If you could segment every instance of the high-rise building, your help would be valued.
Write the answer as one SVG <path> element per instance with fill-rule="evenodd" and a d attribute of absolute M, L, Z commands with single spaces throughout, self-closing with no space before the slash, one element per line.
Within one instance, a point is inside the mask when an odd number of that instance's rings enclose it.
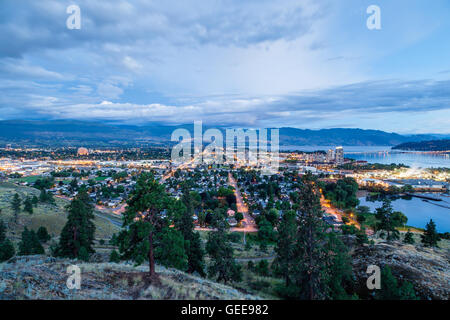
<path fill-rule="evenodd" d="M 334 150 L 330 149 L 327 151 L 326 158 L 326 162 L 333 162 L 335 159 L 335 155 Z"/>
<path fill-rule="evenodd" d="M 336 147 L 335 154 L 335 160 L 336 164 L 343 164 L 344 162 L 344 152 L 343 147 Z"/>

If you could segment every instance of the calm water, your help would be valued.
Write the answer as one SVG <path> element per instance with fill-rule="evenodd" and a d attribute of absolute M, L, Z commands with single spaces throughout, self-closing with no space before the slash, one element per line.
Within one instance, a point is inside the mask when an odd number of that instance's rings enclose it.
<path fill-rule="evenodd" d="M 439 232 L 450 232 L 450 196 L 447 195 L 431 194 L 429 195 L 436 198 L 440 197 L 443 201 L 438 202 L 434 201 L 425 201 L 422 199 L 413 197 L 411 198 L 400 198 L 392 201 L 392 205 L 395 210 L 404 213 L 408 218 L 407 225 L 424 228 L 427 222 L 431 219 L 436 223 Z M 360 201 L 360 205 L 368 206 L 373 212 L 377 208 L 381 207 L 383 201 L 374 201 L 376 202 L 369 201 L 365 198 L 359 198 Z"/>
<path fill-rule="evenodd" d="M 431 154 L 414 152 L 396 151 L 398 150 L 392 151 L 390 146 L 343 146 L 345 157 L 354 159 L 367 161 L 370 163 L 377 163 L 388 164 L 395 163 L 397 164 L 402 163 L 413 168 L 450 167 L 450 154 Z M 295 150 L 311 152 L 312 151 L 333 149 L 337 146 L 280 146 L 280 151 L 289 150 Z"/>

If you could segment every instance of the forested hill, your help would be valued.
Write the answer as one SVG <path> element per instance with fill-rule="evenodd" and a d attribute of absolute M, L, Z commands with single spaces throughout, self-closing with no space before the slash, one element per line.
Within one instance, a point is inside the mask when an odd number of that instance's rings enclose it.
<path fill-rule="evenodd" d="M 394 149 L 402 150 L 417 151 L 450 151 L 450 139 L 445 139 L 443 140 L 434 140 L 428 141 L 412 142 L 402 143 L 392 148 Z"/>

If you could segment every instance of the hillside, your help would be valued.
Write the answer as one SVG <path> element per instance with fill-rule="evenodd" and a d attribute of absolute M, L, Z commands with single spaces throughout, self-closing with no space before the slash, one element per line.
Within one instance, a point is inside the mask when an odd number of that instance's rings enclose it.
<path fill-rule="evenodd" d="M 22 231 L 25 226 L 36 231 L 41 226 L 46 227 L 50 235 L 58 237 L 67 220 L 67 213 L 65 209 L 69 202 L 67 200 L 55 197 L 55 205 L 39 203 L 33 210 L 33 215 L 22 211 L 19 215 L 17 225 L 13 220 L 13 212 L 11 208 L 11 202 L 15 193 L 18 193 L 22 200 L 28 196 L 39 195 L 39 190 L 28 187 L 20 186 L 10 183 L 0 183 L 0 205 L 1 213 L 0 218 L 7 224 L 8 236 L 15 242 L 19 241 Z M 112 235 L 119 229 L 112 224 L 108 218 L 97 214 L 94 222 L 96 226 L 96 233 L 95 235 L 97 239 L 110 239 Z"/>
<path fill-rule="evenodd" d="M 446 139 L 442 140 L 435 140 L 427 141 L 411 142 L 403 143 L 393 147 L 393 149 L 413 151 L 450 151 L 450 139 Z"/>
<path fill-rule="evenodd" d="M 6 120 L 8 121 L 0 121 L 0 147 L 7 144 L 11 144 L 31 146 L 84 146 L 88 147 L 115 146 L 136 146 L 165 144 L 170 143 L 171 133 L 178 128 L 187 128 L 193 136 L 193 125 L 168 126 L 155 123 L 142 126 L 123 125 L 81 121 L 66 120 L 40 121 Z M 280 145 L 323 145 L 384 146 L 395 145 L 406 142 L 436 139 L 435 135 L 419 135 L 407 136 L 375 130 L 349 129 L 340 128 L 316 130 L 308 130 L 286 127 L 288 128 L 280 128 Z M 218 127 L 225 134 L 226 127 Z M 208 130 L 209 126 L 203 125 L 203 131 Z"/>
<path fill-rule="evenodd" d="M 410 281 L 413 284 L 417 294 L 422 299 L 429 299 L 446 300 L 450 299 L 450 251 L 447 249 L 434 249 L 422 247 L 421 245 L 406 245 L 399 242 L 386 243 L 382 241 L 372 246 L 365 246 L 357 248 L 353 253 L 353 270 L 359 283 L 359 292 L 361 297 L 367 297 L 368 294 L 366 284 L 367 276 L 366 271 L 368 265 L 376 265 L 381 268 L 387 265 L 391 268 L 393 274 L 397 279 Z"/>
<path fill-rule="evenodd" d="M 160 275 L 161 285 L 151 285 L 146 280 L 147 266 L 135 267 L 129 264 L 101 263 L 81 263 L 64 259 L 59 259 L 43 256 L 24 256 L 13 258 L 7 263 L 0 264 L 0 299 L 43 299 L 47 300 L 72 299 L 82 300 L 103 299 L 109 300 L 114 299 L 170 300 L 179 299 L 204 300 L 245 300 L 260 299 L 256 296 L 244 294 L 233 288 L 175 270 L 157 266 L 157 271 Z M 71 290 L 67 288 L 66 283 L 68 276 L 66 270 L 71 264 L 76 264 L 81 268 L 81 290 Z"/>

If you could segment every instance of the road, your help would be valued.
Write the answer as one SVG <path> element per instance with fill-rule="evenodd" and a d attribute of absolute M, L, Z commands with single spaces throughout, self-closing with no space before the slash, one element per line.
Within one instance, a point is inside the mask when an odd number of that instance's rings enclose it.
<path fill-rule="evenodd" d="M 342 221 L 343 212 L 334 207 L 330 202 L 330 201 L 325 199 L 323 195 L 321 195 L 321 199 L 320 200 L 322 208 L 326 213 L 334 216 L 337 217 L 337 221 L 343 222 Z M 350 220 L 349 225 L 354 225 L 357 229 L 361 229 L 361 225 L 357 222 L 357 220 L 352 217 L 346 217 Z M 370 236 L 371 235 L 373 235 L 374 231 L 366 227 L 366 234 Z"/>
<path fill-rule="evenodd" d="M 234 227 L 230 229 L 231 231 L 242 232 L 257 232 L 258 230 L 257 226 L 254 219 L 249 213 L 248 207 L 244 202 L 236 181 L 230 172 L 228 175 L 229 183 L 234 187 L 236 199 L 237 211 L 243 214 L 244 218 L 241 222 L 244 227 Z"/>

